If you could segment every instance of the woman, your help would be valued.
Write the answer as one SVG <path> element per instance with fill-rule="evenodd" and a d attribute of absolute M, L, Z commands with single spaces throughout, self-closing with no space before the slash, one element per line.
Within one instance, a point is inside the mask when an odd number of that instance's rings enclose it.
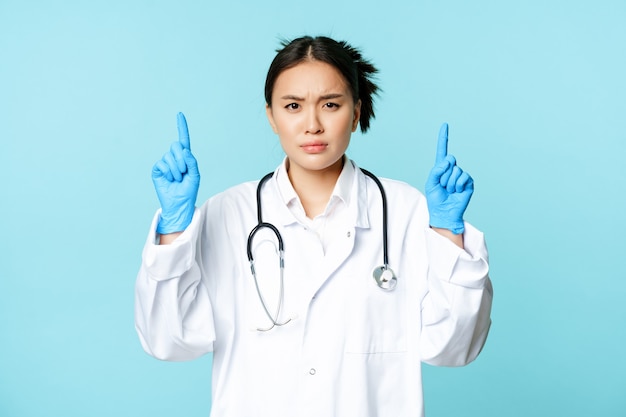
<path fill-rule="evenodd" d="M 145 351 L 163 360 L 188 360 L 213 351 L 212 416 L 423 416 L 421 363 L 459 367 L 473 360 L 481 350 L 489 330 L 492 293 L 488 272 L 488 257 L 482 234 L 462 219 L 473 190 L 473 180 L 457 166 L 454 157 L 447 155 L 447 124 L 440 131 L 436 161 L 426 185 L 426 197 L 406 183 L 380 178 L 381 187 L 345 155 L 352 133 L 360 125 L 364 133 L 374 115 L 372 103 L 378 87 L 370 80 L 376 69 L 348 44 L 323 37 L 302 37 L 282 46 L 269 68 L 265 90 L 267 117 L 286 154 L 284 161 L 268 178 L 235 186 L 194 208 L 200 178 L 191 150 L 185 117 L 179 114 L 179 139 L 153 168 L 153 180 L 161 204 L 146 243 L 136 286 L 136 326 Z M 385 217 L 383 192 L 390 203 Z"/>

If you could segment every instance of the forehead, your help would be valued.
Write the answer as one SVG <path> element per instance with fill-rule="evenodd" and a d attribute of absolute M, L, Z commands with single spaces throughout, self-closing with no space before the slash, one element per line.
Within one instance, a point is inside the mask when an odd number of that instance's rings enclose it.
<path fill-rule="evenodd" d="M 334 92 L 345 93 L 348 89 L 346 80 L 342 75 L 337 68 L 325 62 L 315 61 L 305 61 L 281 72 L 277 78 L 274 86 L 273 95 L 287 93 L 291 94 L 304 93 L 323 93 Z"/>

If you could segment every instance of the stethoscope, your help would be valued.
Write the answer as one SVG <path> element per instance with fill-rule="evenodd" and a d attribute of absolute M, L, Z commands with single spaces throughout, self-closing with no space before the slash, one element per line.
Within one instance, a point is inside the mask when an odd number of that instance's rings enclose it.
<path fill-rule="evenodd" d="M 258 331 L 268 331 L 277 326 L 283 326 L 292 320 L 290 319 L 280 323 L 278 320 L 284 297 L 284 245 L 282 237 L 278 229 L 273 224 L 262 221 L 261 191 L 264 184 L 273 176 L 273 172 L 269 172 L 260 180 L 256 190 L 257 211 L 258 223 L 250 232 L 247 242 L 247 254 L 256 290 L 264 311 L 272 324 L 267 328 L 257 328 Z M 259 286 L 254 265 L 254 259 L 252 253 L 252 244 L 254 237 L 258 231 L 265 228 L 270 229 L 276 237 L 278 242 L 278 250 L 280 274 L 279 281 L 279 297 L 276 309 L 273 315 L 268 308 Z M 373 276 L 378 287 L 385 291 L 391 291 L 396 287 L 397 281 L 395 274 L 388 265 L 388 251 L 387 226 L 388 222 L 387 213 L 387 200 L 384 188 L 380 181 L 375 175 L 361 167 L 361 171 L 375 182 L 379 189 L 382 198 L 383 222 L 383 265 L 375 267 L 373 271 Z"/>

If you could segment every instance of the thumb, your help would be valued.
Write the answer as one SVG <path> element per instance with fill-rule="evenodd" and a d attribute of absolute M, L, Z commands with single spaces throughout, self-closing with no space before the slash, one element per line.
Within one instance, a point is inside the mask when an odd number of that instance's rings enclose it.
<path fill-rule="evenodd" d="M 161 158 L 153 165 L 152 172 L 152 177 L 153 181 L 165 181 L 170 182 L 174 181 L 173 176 L 169 168 Z"/>

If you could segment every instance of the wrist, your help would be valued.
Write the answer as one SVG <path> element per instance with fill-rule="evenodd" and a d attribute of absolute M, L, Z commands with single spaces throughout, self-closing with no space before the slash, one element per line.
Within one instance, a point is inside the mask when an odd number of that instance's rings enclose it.
<path fill-rule="evenodd" d="M 161 235 L 165 235 L 177 233 L 181 233 L 188 227 L 192 220 L 195 209 L 192 205 L 191 207 L 180 207 L 176 210 L 172 211 L 162 211 L 157 225 L 156 232 Z"/>
<path fill-rule="evenodd" d="M 464 230 L 464 223 L 463 219 L 452 220 L 448 218 L 442 218 L 436 215 L 431 215 L 430 217 L 429 226 L 434 229 L 444 229 L 449 231 L 456 235 L 463 234 Z"/>
<path fill-rule="evenodd" d="M 183 232 L 173 232 L 175 233 L 162 234 L 158 236 L 159 240 L 159 245 L 168 245 L 170 244 L 178 238 Z"/>
<path fill-rule="evenodd" d="M 430 226 L 431 229 L 437 233 L 447 238 L 455 244 L 462 249 L 464 249 L 464 243 L 463 234 L 457 234 L 450 230 L 445 228 L 440 228 L 432 226 Z"/>

